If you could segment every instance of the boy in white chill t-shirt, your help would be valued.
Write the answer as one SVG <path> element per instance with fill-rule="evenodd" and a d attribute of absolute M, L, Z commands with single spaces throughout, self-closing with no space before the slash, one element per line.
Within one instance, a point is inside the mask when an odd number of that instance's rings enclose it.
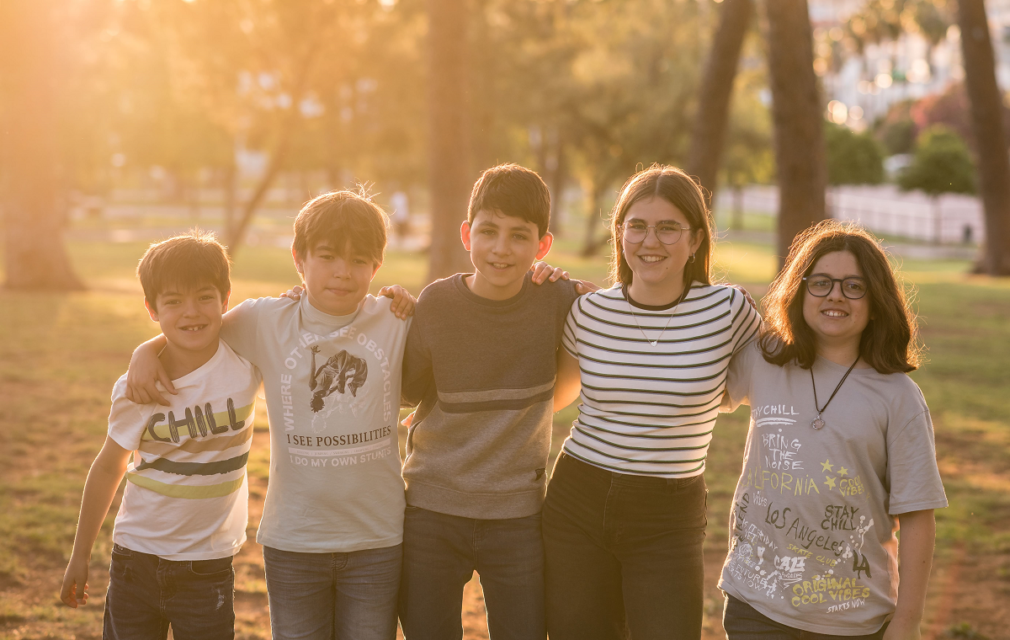
<path fill-rule="evenodd" d="M 137 269 L 150 315 L 159 324 L 168 343 L 158 357 L 179 394 L 171 396 L 171 406 L 139 405 L 126 399 L 126 374 L 114 386 L 108 436 L 88 475 L 74 547 L 61 590 L 61 599 L 72 608 L 86 603 L 90 553 L 124 473 L 128 480 L 115 525 L 109 587 L 105 605 L 104 634 L 105 639 L 165 638 L 171 625 L 175 638 L 234 638 L 234 577 L 232 559 L 246 539 L 248 493 L 246 464 L 251 444 L 255 393 L 260 384 L 260 372 L 218 339 L 230 292 L 229 261 L 222 246 L 211 235 L 184 235 L 150 246 Z"/>

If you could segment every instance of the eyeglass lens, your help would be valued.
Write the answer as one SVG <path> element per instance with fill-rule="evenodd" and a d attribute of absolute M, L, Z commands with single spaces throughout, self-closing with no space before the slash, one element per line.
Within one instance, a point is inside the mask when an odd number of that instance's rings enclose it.
<path fill-rule="evenodd" d="M 667 245 L 672 245 L 679 241 L 685 229 L 679 225 L 675 224 L 661 223 L 657 225 L 648 225 L 635 221 L 625 223 L 624 230 L 624 238 L 629 242 L 637 244 L 645 241 L 650 229 L 655 230 L 656 235 L 660 242 Z"/>
<path fill-rule="evenodd" d="M 805 277 L 807 288 L 811 295 L 818 297 L 825 297 L 830 294 L 836 282 L 841 283 L 841 292 L 846 298 L 853 299 L 859 299 L 866 295 L 867 289 L 865 282 L 860 278 L 853 278 L 837 279 L 819 275 Z"/>

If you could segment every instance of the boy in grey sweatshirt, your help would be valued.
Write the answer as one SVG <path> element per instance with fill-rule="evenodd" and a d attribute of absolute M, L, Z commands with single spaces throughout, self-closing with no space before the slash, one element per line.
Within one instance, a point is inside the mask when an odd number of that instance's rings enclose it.
<path fill-rule="evenodd" d="M 404 356 L 402 394 L 406 402 L 419 405 L 410 428 L 403 471 L 407 501 L 404 528 L 404 559 L 400 598 L 401 625 L 407 640 L 462 638 L 461 613 L 463 587 L 476 569 L 481 576 L 491 636 L 498 640 L 546 638 L 540 513 L 545 491 L 552 422 L 556 358 L 567 314 L 577 295 L 575 284 L 565 280 L 534 286 L 528 273 L 532 263 L 548 254 L 553 239 L 549 232 L 550 194 L 537 173 L 510 163 L 486 170 L 474 187 L 460 235 L 475 267 L 474 274 L 458 274 L 430 284 L 419 297 Z"/>

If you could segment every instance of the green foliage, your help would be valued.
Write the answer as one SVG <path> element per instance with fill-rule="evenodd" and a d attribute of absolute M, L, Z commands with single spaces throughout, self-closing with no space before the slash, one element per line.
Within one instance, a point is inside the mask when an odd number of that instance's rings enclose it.
<path fill-rule="evenodd" d="M 964 142 L 955 132 L 941 125 L 935 125 L 922 133 L 917 140 L 917 146 L 912 164 L 899 175 L 898 183 L 902 190 L 921 190 L 933 197 L 945 193 L 975 193 L 975 169 L 968 148 Z"/>
<path fill-rule="evenodd" d="M 974 630 L 970 624 L 965 622 L 961 622 L 950 627 L 944 634 L 945 637 L 961 640 L 989 640 L 988 636 L 982 634 Z"/>
<path fill-rule="evenodd" d="M 891 120 L 890 117 L 881 124 L 876 132 L 877 138 L 887 151 L 888 155 L 912 153 L 915 147 L 917 125 L 907 114 L 903 117 Z"/>
<path fill-rule="evenodd" d="M 826 122 L 824 131 L 827 158 L 828 182 L 833 185 L 854 184 L 878 184 L 884 181 L 883 152 L 878 143 L 868 134 L 858 134 L 846 127 L 828 122 Z"/>

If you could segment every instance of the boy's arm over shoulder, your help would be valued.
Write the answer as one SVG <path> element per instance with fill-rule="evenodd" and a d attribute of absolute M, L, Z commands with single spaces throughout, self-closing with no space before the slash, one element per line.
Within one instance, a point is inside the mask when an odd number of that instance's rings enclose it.
<path fill-rule="evenodd" d="M 413 317 L 408 330 L 403 360 L 402 371 L 401 393 L 403 404 L 415 407 L 424 397 L 434 382 L 431 353 L 424 338 L 424 329 L 428 323 L 436 321 L 440 311 L 444 312 L 447 298 L 444 294 L 446 280 L 439 280 L 427 286 L 418 297 Z"/>
<path fill-rule="evenodd" d="M 261 321 L 269 321 L 270 315 L 297 306 L 299 302 L 286 298 L 265 298 L 247 299 L 234 307 L 224 314 L 220 337 L 225 342 L 239 355 L 247 359 L 256 361 L 255 354 L 260 343 L 258 331 Z"/>

